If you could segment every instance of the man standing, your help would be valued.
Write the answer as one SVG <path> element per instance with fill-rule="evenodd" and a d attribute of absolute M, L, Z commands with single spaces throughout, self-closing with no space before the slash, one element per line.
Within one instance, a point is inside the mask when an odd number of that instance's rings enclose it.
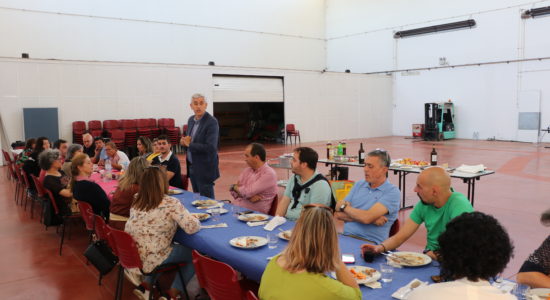
<path fill-rule="evenodd" d="M 111 165 L 113 169 L 119 170 L 128 168 L 129 162 L 130 162 L 128 156 L 123 152 L 118 150 L 116 144 L 113 142 L 110 142 L 106 143 L 104 148 L 109 160 L 111 161 Z"/>
<path fill-rule="evenodd" d="M 161 154 L 152 159 L 151 165 L 158 165 L 165 166 L 166 168 L 167 179 L 169 180 L 169 185 L 175 187 L 183 189 L 183 185 L 181 175 L 181 168 L 179 160 L 176 155 L 173 154 L 171 150 L 171 145 L 166 135 L 160 135 L 157 139 L 157 146 L 160 153 Z"/>
<path fill-rule="evenodd" d="M 214 199 L 214 182 L 220 175 L 218 165 L 218 153 L 219 127 L 217 119 L 211 115 L 206 111 L 207 105 L 206 98 L 200 94 L 194 94 L 191 100 L 190 107 L 194 112 L 194 116 L 191 116 L 188 121 L 188 135 L 181 138 L 180 144 L 187 150 L 187 173 L 191 180 L 193 191 L 207 197 Z"/>
<path fill-rule="evenodd" d="M 277 194 L 277 177 L 275 172 L 266 162 L 266 152 L 264 146 L 258 143 L 252 143 L 246 147 L 244 155 L 245 161 L 248 166 L 240 175 L 238 181 L 229 188 L 234 199 L 232 203 L 238 206 L 247 208 L 267 214 L 271 208 L 272 202 Z"/>
<path fill-rule="evenodd" d="M 383 150 L 375 150 L 368 153 L 364 169 L 365 179 L 357 182 L 353 187 L 345 199 L 338 202 L 336 206 L 337 211 L 335 215 L 339 220 L 346 222 L 344 226 L 344 234 L 352 235 L 364 238 L 377 244 L 388 238 L 391 227 L 397 218 L 400 203 L 400 190 L 388 181 L 387 176 L 388 169 L 391 161 L 389 154 Z"/>
<path fill-rule="evenodd" d="M 437 252 L 439 248 L 438 239 L 441 233 L 443 233 L 448 222 L 465 212 L 472 212 L 473 208 L 467 198 L 462 194 L 451 190 L 450 183 L 450 177 L 445 170 L 439 167 L 433 167 L 423 170 L 417 178 L 416 185 L 414 190 L 417 194 L 421 201 L 416 204 L 410 215 L 398 233 L 378 245 L 362 245 L 362 248 L 366 248 L 376 253 L 380 253 L 389 250 L 396 249 L 413 235 L 423 222 L 427 231 L 427 244 L 424 252 L 433 259 L 437 260 Z"/>
<path fill-rule="evenodd" d="M 83 135 L 83 153 L 87 154 L 90 158 L 92 158 L 96 155 L 95 150 L 94 140 L 91 134 L 90 133 L 86 133 L 84 134 Z"/>
<path fill-rule="evenodd" d="M 334 207 L 332 200 L 332 192 L 329 184 L 327 180 L 323 175 L 316 172 L 316 167 L 318 159 L 318 154 L 311 148 L 305 146 L 294 149 L 293 157 L 291 161 L 291 169 L 294 174 L 290 178 L 284 194 L 278 206 L 276 215 L 285 217 L 290 220 L 297 220 L 300 215 L 303 206 L 314 203 L 322 204 L 330 207 Z"/>

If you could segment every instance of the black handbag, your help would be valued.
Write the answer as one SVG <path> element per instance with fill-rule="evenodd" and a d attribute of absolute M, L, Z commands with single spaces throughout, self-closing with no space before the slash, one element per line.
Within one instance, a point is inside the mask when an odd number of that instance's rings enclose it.
<path fill-rule="evenodd" d="M 118 258 L 112 252 L 108 245 L 103 241 L 96 241 L 89 245 L 87 249 L 85 250 L 84 255 L 95 267 L 102 276 L 108 273 L 115 267 L 118 262 Z"/>

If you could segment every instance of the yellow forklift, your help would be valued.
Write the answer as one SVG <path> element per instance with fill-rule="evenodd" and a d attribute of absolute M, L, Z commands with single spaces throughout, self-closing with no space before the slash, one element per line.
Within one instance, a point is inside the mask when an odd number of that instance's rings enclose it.
<path fill-rule="evenodd" d="M 433 103 L 425 103 L 425 117 L 424 140 L 429 141 L 438 141 L 456 138 L 454 120 L 454 105 L 449 99 L 449 102 Z"/>

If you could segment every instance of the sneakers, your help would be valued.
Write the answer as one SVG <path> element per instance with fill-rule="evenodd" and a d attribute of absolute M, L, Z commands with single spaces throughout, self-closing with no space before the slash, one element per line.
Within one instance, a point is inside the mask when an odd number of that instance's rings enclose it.
<path fill-rule="evenodd" d="M 135 286 L 141 286 L 139 285 L 143 282 L 142 277 L 141 275 L 131 271 L 132 270 L 124 269 L 124 274 L 127 279 Z"/>
<path fill-rule="evenodd" d="M 138 297 L 138 299 L 143 300 L 149 300 L 150 291 L 145 289 L 143 286 L 138 286 L 137 288 L 133 290 L 134 295 Z"/>

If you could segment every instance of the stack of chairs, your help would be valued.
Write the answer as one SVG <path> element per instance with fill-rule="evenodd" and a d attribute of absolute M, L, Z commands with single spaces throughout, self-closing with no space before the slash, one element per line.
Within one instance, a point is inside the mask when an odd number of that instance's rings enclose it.
<path fill-rule="evenodd" d="M 86 123 L 83 121 L 74 121 L 72 124 L 72 129 L 73 143 L 75 143 L 82 144 L 83 142 L 82 136 L 86 131 Z"/>
<path fill-rule="evenodd" d="M 122 129 L 124 133 L 124 145 L 127 149 L 135 147 L 137 142 L 137 133 L 138 135 L 137 128 L 137 120 L 135 119 L 124 119 L 126 120 L 121 120 L 122 122 Z"/>
<path fill-rule="evenodd" d="M 151 130 L 151 139 L 158 137 L 161 133 L 161 129 L 157 125 L 157 120 L 153 118 L 150 118 L 148 122 L 149 122 L 148 128 Z"/>
<path fill-rule="evenodd" d="M 175 127 L 175 123 L 174 119 L 170 118 L 160 118 L 158 124 L 161 131 L 163 133 L 167 135 L 170 142 L 170 144 L 175 146 L 174 148 L 177 150 L 179 149 L 179 142 L 181 135 L 179 127 Z"/>
<path fill-rule="evenodd" d="M 152 139 L 151 130 L 149 127 L 149 119 L 137 119 L 136 125 L 137 127 L 137 135 L 140 136 L 147 137 L 150 139 Z"/>
<path fill-rule="evenodd" d="M 120 130 L 121 128 L 121 122 L 118 120 L 104 120 L 103 122 L 103 126 L 104 132 L 106 137 L 111 138 L 112 138 L 112 134 L 113 130 L 117 129 Z"/>
<path fill-rule="evenodd" d="M 90 120 L 92 121 L 88 121 L 88 131 L 95 139 L 95 137 L 99 137 L 103 135 L 102 123 L 98 120 Z"/>

